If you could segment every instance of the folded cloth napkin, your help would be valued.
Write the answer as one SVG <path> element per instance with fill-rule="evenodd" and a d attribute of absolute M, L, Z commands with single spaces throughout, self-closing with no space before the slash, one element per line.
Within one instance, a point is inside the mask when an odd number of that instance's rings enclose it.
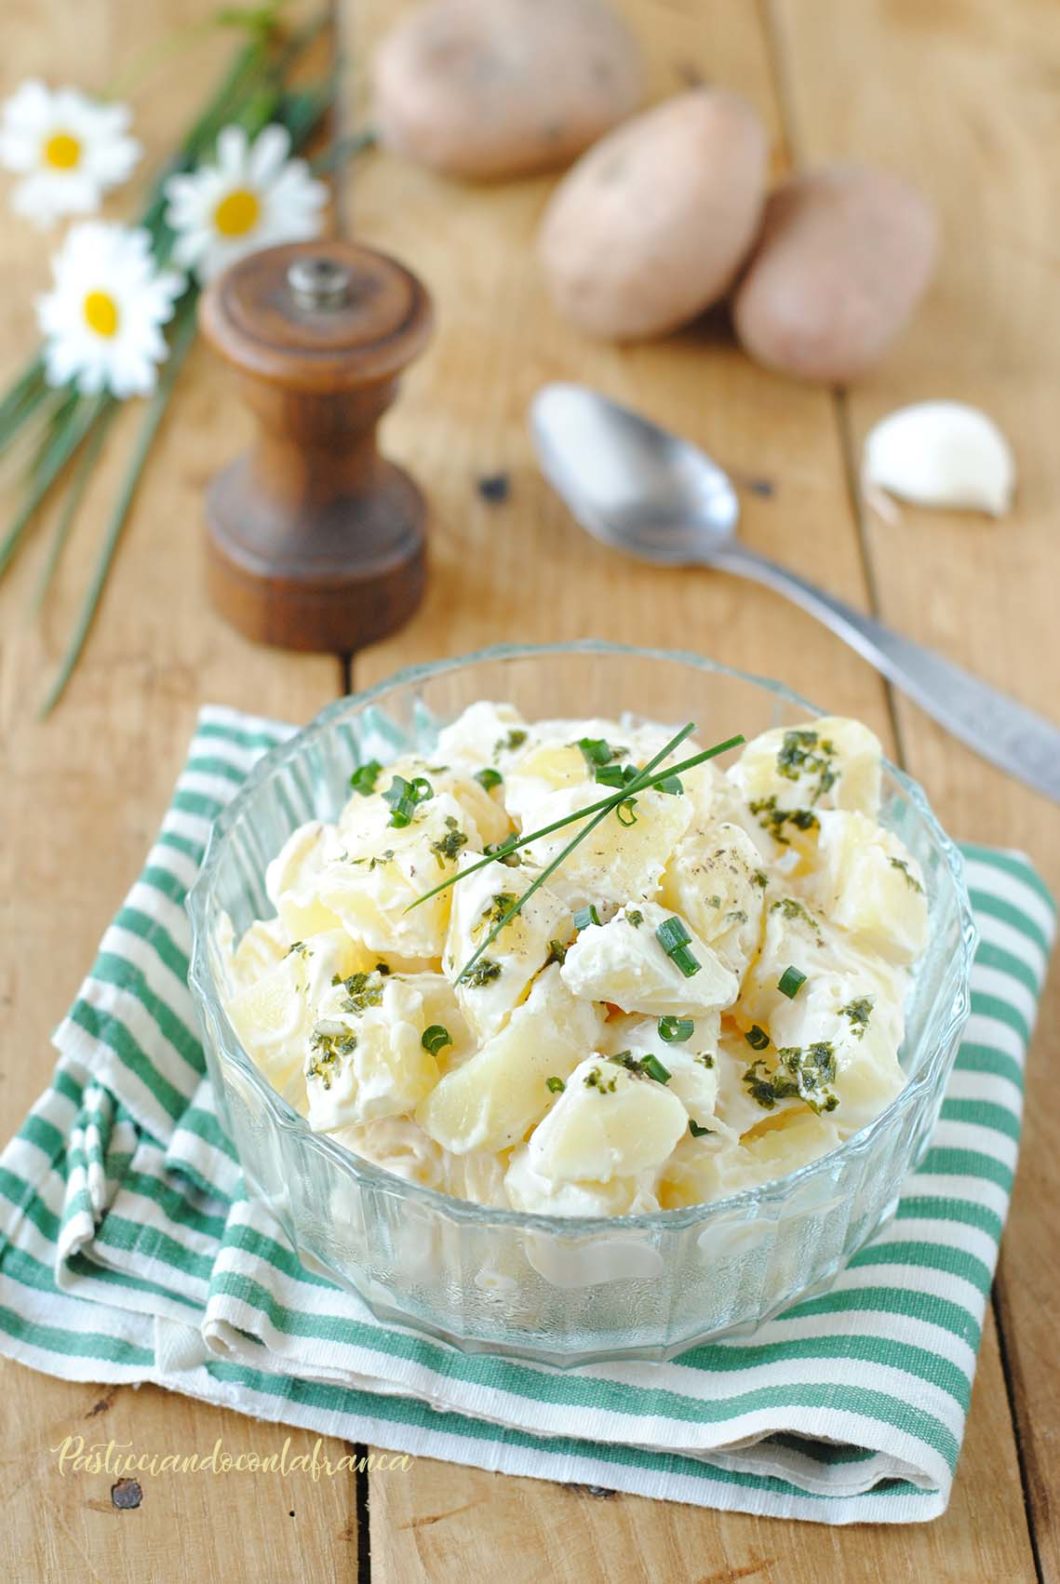
<path fill-rule="evenodd" d="M 262 752 L 289 734 L 290 727 L 216 708 L 204 710 L 186 767 L 144 871 L 103 939 L 95 965 L 55 1039 L 60 1056 L 49 1087 L 0 1158 L 0 1352 L 64 1379 L 156 1383 L 257 1416 L 392 1450 L 559 1481 L 579 1481 L 671 1500 L 833 1523 L 928 1520 L 945 1510 L 961 1443 L 983 1319 L 1017 1157 L 1025 1055 L 1054 929 L 1055 907 L 1028 861 L 1014 853 L 966 847 L 967 872 L 981 937 L 973 979 L 972 1012 L 932 1147 L 903 1194 L 895 1220 L 852 1260 L 827 1295 L 798 1304 L 748 1338 L 698 1347 L 670 1363 L 596 1365 L 568 1372 L 457 1352 L 379 1323 L 353 1297 L 303 1268 L 270 1215 L 246 1197 L 232 1149 L 217 1119 L 187 985 L 189 930 L 183 903 L 202 857 L 211 821 Z"/>

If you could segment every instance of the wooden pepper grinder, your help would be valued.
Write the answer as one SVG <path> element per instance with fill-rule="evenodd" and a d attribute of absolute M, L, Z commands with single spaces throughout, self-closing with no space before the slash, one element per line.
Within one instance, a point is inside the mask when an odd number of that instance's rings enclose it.
<path fill-rule="evenodd" d="M 293 649 L 350 653 L 402 626 L 420 603 L 425 579 L 425 501 L 410 477 L 378 454 L 376 424 L 395 397 L 399 376 L 428 340 L 432 317 L 428 294 L 413 274 L 385 255 L 339 240 L 287 244 L 249 255 L 212 282 L 201 301 L 201 326 L 209 342 L 236 369 L 242 394 L 260 422 L 252 451 L 218 474 L 207 492 L 208 593 L 221 614 L 252 639 Z"/>

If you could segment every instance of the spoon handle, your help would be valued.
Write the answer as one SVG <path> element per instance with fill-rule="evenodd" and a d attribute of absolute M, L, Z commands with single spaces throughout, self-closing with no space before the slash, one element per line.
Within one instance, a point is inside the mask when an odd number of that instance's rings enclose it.
<path fill-rule="evenodd" d="M 758 582 L 785 596 L 818 619 L 949 730 L 991 762 L 1060 803 L 1060 729 L 932 651 L 892 631 L 884 625 L 767 558 L 736 544 L 710 556 L 708 564 Z"/>

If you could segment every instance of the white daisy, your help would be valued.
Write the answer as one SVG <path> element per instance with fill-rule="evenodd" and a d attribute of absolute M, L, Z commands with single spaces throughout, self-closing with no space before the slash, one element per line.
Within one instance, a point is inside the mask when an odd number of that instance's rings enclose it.
<path fill-rule="evenodd" d="M 327 193 L 325 185 L 311 178 L 305 161 L 288 158 L 291 138 L 284 127 L 266 126 L 251 145 L 243 128 L 229 126 L 219 134 L 215 163 L 169 179 L 164 190 L 169 203 L 165 219 L 177 234 L 173 259 L 206 280 L 243 255 L 283 242 L 313 238 L 321 232 Z"/>
<path fill-rule="evenodd" d="M 74 88 L 51 90 L 35 79 L 23 84 L 0 108 L 0 166 L 22 177 L 13 190 L 12 205 L 15 211 L 46 227 L 63 215 L 90 213 L 97 208 L 104 193 L 129 177 L 141 153 L 139 142 L 126 135 L 132 117 L 127 106 L 96 103 Z"/>
<path fill-rule="evenodd" d="M 159 271 L 153 258 L 149 233 L 96 221 L 73 226 L 53 261 L 54 289 L 37 300 L 38 319 L 43 333 L 47 380 L 55 386 L 73 380 L 84 395 L 108 390 L 118 397 L 149 393 L 155 386 L 157 365 L 168 356 L 168 348 L 160 327 L 172 317 L 174 302 L 187 284 L 179 274 Z"/>

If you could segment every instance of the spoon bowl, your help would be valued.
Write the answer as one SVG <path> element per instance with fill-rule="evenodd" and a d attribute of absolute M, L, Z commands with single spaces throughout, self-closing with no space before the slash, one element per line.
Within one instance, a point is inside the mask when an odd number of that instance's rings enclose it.
<path fill-rule="evenodd" d="M 603 543 L 651 561 L 669 565 L 699 562 L 733 539 L 739 518 L 739 501 L 728 475 L 698 448 L 674 436 L 642 416 L 590 390 L 574 384 L 555 383 L 539 390 L 530 409 L 531 430 L 543 473 L 583 527 Z"/>

